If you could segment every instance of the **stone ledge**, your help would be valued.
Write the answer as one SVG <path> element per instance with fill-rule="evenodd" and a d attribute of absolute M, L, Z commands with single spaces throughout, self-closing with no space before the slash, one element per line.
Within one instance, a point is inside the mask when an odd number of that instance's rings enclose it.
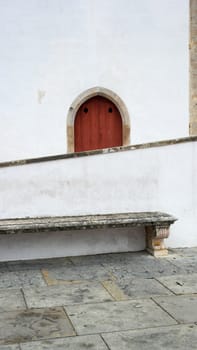
<path fill-rule="evenodd" d="M 0 234 L 11 234 L 15 233 L 36 232 L 40 232 L 74 230 L 81 230 L 101 228 L 116 227 L 125 227 L 148 226 L 148 227 L 155 226 L 162 226 L 173 224 L 177 219 L 171 215 L 165 213 L 157 212 L 135 212 L 130 213 L 122 213 L 90 215 L 71 216 L 51 217 L 20 218 L 10 219 L 0 219 Z"/>
<path fill-rule="evenodd" d="M 139 144 L 126 146 L 116 147 L 96 150 L 90 151 L 63 154 L 33 158 L 17 160 L 2 162 L 0 162 L 0 168 L 8 167 L 13 166 L 18 166 L 36 163 L 58 160 L 74 158 L 96 155 L 107 154 L 126 151 L 132 151 L 140 149 L 146 149 L 156 147 L 160 147 L 178 144 L 183 143 L 193 142 L 197 141 L 197 135 L 194 136 L 167 140 L 165 140 L 159 141 Z"/>
<path fill-rule="evenodd" d="M 164 239 L 168 238 L 170 225 L 176 221 L 176 218 L 168 214 L 159 212 L 139 212 L 125 213 L 93 215 L 70 216 L 60 217 L 47 217 L 8 219 L 4 219 L 0 220 L 0 235 L 23 233 L 51 232 L 52 231 L 85 230 L 107 228 L 122 228 L 129 227 L 144 226 L 146 237 L 146 248 L 149 253 L 156 257 L 166 256 L 169 253 L 164 244 Z"/>

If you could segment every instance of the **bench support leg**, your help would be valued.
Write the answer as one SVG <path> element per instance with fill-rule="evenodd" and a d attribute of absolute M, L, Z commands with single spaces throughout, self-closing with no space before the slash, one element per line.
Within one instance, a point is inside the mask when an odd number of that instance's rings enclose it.
<path fill-rule="evenodd" d="M 146 233 L 146 250 L 151 254 L 156 257 L 159 257 L 168 255 L 168 250 L 165 248 L 164 241 L 165 238 L 168 238 L 169 234 L 169 225 L 164 225 L 160 226 L 147 226 L 145 227 Z"/>

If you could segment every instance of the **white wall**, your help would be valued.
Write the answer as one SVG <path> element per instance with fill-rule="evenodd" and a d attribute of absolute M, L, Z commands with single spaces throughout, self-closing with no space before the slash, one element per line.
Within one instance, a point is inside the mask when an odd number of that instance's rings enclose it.
<path fill-rule="evenodd" d="M 132 234 L 129 233 L 129 229 L 121 229 L 88 231 L 72 231 L 47 233 L 43 233 L 8 235 L 0 235 L 0 261 L 19 260 L 24 260 L 57 257 L 88 255 L 113 252 L 141 251 L 145 249 L 145 235 L 142 228 L 138 229 L 132 229 Z"/>
<path fill-rule="evenodd" d="M 75 98 L 86 89 L 96 86 L 100 86 L 113 90 L 123 99 L 129 111 L 132 129 L 131 142 L 136 143 L 184 136 L 188 135 L 188 43 L 189 23 L 188 14 L 189 0 L 142 0 L 138 1 L 124 0 L 24 0 L 0 0 L 0 7 L 0 82 L 0 124 L 1 136 L 0 161 L 66 152 L 66 118 L 69 107 Z"/>
<path fill-rule="evenodd" d="M 66 159 L 26 165 L 10 167 L 0 169 L 0 190 L 1 194 L 0 211 L 0 218 L 33 216 L 68 215 L 118 212 L 139 211 L 162 211 L 176 216 L 179 220 L 172 226 L 170 238 L 166 241 L 169 247 L 184 247 L 197 246 L 197 237 L 196 233 L 197 221 L 197 141 L 167 146 L 103 154 L 84 157 Z M 143 249 L 145 243 L 141 233 L 138 240 L 135 234 L 129 243 L 128 231 L 120 242 L 118 235 L 114 236 L 114 241 L 111 246 L 112 251 L 131 250 Z M 110 247 L 108 235 L 99 243 L 91 244 L 93 232 L 89 234 L 88 254 L 95 252 L 95 244 L 99 246 L 97 252 L 104 252 Z M 44 241 L 46 253 L 50 254 L 51 242 L 56 237 L 57 246 L 55 250 L 57 255 L 60 242 L 55 234 L 48 234 L 48 238 L 44 233 Z M 5 247 L 11 246 L 14 240 L 1 236 L 1 245 L 2 255 L 8 254 Z M 75 249 L 70 248 L 70 255 L 84 252 L 84 246 L 76 239 Z M 39 239 L 36 244 L 35 234 L 33 244 L 29 241 L 29 251 L 35 250 L 39 256 Z M 21 245 L 17 245 L 16 254 L 22 254 Z M 99 241 L 99 233 L 94 231 L 95 242 Z M 20 242 L 28 242 L 23 236 Z M 88 236 L 84 236 L 84 240 L 88 242 Z M 83 232 L 81 232 L 82 239 L 83 243 Z"/>

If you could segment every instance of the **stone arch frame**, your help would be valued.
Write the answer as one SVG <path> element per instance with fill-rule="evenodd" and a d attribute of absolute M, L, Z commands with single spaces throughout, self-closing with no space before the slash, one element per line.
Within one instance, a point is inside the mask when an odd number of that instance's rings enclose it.
<path fill-rule="evenodd" d="M 105 88 L 99 87 L 93 87 L 83 92 L 74 100 L 69 109 L 67 117 L 67 152 L 70 153 L 74 152 L 74 124 L 76 115 L 78 110 L 83 103 L 91 98 L 95 96 L 100 96 L 104 97 L 113 102 L 119 111 L 122 119 L 123 146 L 130 145 L 130 120 L 128 111 L 123 101 L 117 94 L 110 90 Z"/>

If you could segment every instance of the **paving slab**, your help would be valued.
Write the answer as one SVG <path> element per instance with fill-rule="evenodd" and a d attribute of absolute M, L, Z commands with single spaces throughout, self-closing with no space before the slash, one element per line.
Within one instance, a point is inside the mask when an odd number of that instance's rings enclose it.
<path fill-rule="evenodd" d="M 181 294 L 192 294 L 197 293 L 197 274 L 186 274 L 184 275 L 170 276 L 166 277 L 162 277 L 158 278 L 158 282 L 159 281 L 165 286 L 170 289 L 174 293 L 178 295 Z"/>
<path fill-rule="evenodd" d="M 111 275 L 113 270 L 129 272 L 130 277 L 131 271 L 135 277 L 138 273 L 142 273 L 146 276 L 146 272 L 145 268 L 147 258 L 149 260 L 150 255 L 143 251 L 144 252 L 132 253 L 128 253 L 120 254 L 122 253 L 105 254 L 93 256 L 82 256 L 71 258 L 72 261 L 77 267 L 86 266 L 88 270 L 90 266 L 95 266 L 98 270 L 103 266 L 107 272 Z"/>
<path fill-rule="evenodd" d="M 197 309 L 197 248 L 190 249 L 176 249 L 171 251 L 168 257 L 160 259 L 155 258 L 145 252 L 133 253 L 120 253 L 78 257 L 36 260 L 32 261 L 0 263 L 0 350 L 12 350 L 73 349 L 113 350 L 138 349 L 142 350 L 167 349 L 196 349 Z M 28 308 L 36 308 L 26 310 L 23 294 L 24 290 Z M 51 310 L 56 310 L 61 313 L 51 316 Z M 80 335 L 75 336 L 75 330 Z"/>
<path fill-rule="evenodd" d="M 171 263 L 173 263 L 173 265 L 179 269 L 179 274 L 185 274 L 192 273 L 196 273 L 197 269 L 197 261 L 196 257 L 173 257 L 175 258 L 171 259 Z"/>
<path fill-rule="evenodd" d="M 123 279 L 119 281 L 107 281 L 101 282 L 104 286 L 114 298 L 116 300 L 124 300 L 140 298 L 148 298 L 155 295 L 172 295 L 172 292 L 171 292 L 157 281 L 154 279 L 136 278 L 134 279 Z"/>
<path fill-rule="evenodd" d="M 83 266 L 78 266 L 58 267 L 54 267 L 51 269 L 42 269 L 42 272 L 46 282 L 48 285 L 63 284 L 67 283 L 69 281 L 92 281 L 90 280 L 99 281 L 108 279 L 112 278 L 111 277 L 110 273 L 107 272 L 104 267 L 100 266 L 99 268 L 94 266 L 90 266 L 87 268 L 88 267 L 81 265 Z"/>
<path fill-rule="evenodd" d="M 101 265 L 105 262 L 108 262 L 108 255 L 112 255 L 110 254 L 100 254 L 96 255 L 80 256 L 78 256 L 70 257 L 70 259 L 75 266 L 103 266 Z"/>
<path fill-rule="evenodd" d="M 96 302 L 109 301 L 114 300 L 110 295 L 100 283 L 96 282 L 92 282 L 90 283 L 75 283 L 64 285 L 57 285 L 45 287 L 33 288 L 24 288 L 24 294 L 27 304 L 29 308 L 50 307 L 73 304 L 86 303 Z"/>
<path fill-rule="evenodd" d="M 176 320 L 181 323 L 192 323 L 197 322 L 197 294 L 196 296 L 192 296 L 186 295 L 188 296 L 177 296 L 153 297 L 154 300 Z"/>
<path fill-rule="evenodd" d="M 103 332 L 108 332 L 132 329 L 145 328 L 150 326 L 150 323 L 153 326 L 169 325 L 177 323 L 173 319 L 151 300 L 133 300 L 131 301 L 125 301 L 91 304 L 72 306 L 68 306 L 65 308 L 67 313 L 70 318 L 73 325 L 79 335 L 86 334 L 91 334 Z"/>
<path fill-rule="evenodd" d="M 13 344 L 15 345 L 0 345 L 0 350 L 21 350 L 19 346 L 20 345 Z"/>
<path fill-rule="evenodd" d="M 13 311 L 11 310 L 25 309 L 26 307 L 26 306 L 21 290 L 11 289 L 0 289 L 0 312 Z"/>
<path fill-rule="evenodd" d="M 193 247 L 189 248 L 173 248 L 175 249 L 171 248 L 169 250 L 169 258 L 172 255 L 174 255 L 182 257 L 196 257 L 197 255 L 197 247 Z"/>
<path fill-rule="evenodd" d="M 140 265 L 128 265 L 123 267 L 117 266 L 119 267 L 113 267 L 109 270 L 114 277 L 119 280 L 133 278 L 131 277 L 144 278 L 156 278 L 162 276 L 166 276 L 175 275 L 182 272 L 180 270 L 177 266 L 174 266 L 171 264 L 167 266 L 164 269 L 164 266 L 160 266 L 156 262 L 156 264 L 151 271 L 151 266 L 144 267 L 146 266 Z"/>
<path fill-rule="evenodd" d="M 130 331 L 111 333 L 107 333 L 102 335 L 107 344 L 111 350 L 167 350 L 165 349 L 174 350 L 187 350 L 185 349 L 193 350 L 197 348 L 197 327 L 193 325 L 194 326 L 180 325 L 176 325 L 178 326 L 162 327 L 134 331 Z"/>
<path fill-rule="evenodd" d="M 10 261 L 6 263 L 9 271 L 13 271 L 18 270 L 16 271 L 21 271 L 26 270 L 24 271 L 31 270 L 39 270 L 42 268 L 64 267 L 63 266 L 65 267 L 73 265 L 72 261 L 68 258 L 64 257 L 65 258 L 40 259 L 33 260 L 15 261 Z"/>
<path fill-rule="evenodd" d="M 108 349 L 101 337 L 97 335 L 92 335 L 88 336 L 81 336 L 65 338 L 58 339 L 52 340 L 48 340 L 36 342 L 21 344 L 21 350 L 75 350 L 108 350 Z"/>
<path fill-rule="evenodd" d="M 0 262 L 0 272 L 10 271 L 9 270 L 7 264 L 7 263 Z"/>
<path fill-rule="evenodd" d="M 111 273 L 114 276 L 119 280 L 133 278 L 131 277 L 150 278 L 164 276 L 175 275 L 177 274 L 181 271 L 179 267 L 164 259 L 165 258 L 158 259 L 150 257 L 151 258 L 144 258 L 138 261 L 131 261 L 126 264 L 119 264 L 115 265 L 111 264 L 110 263 L 108 267 L 104 265 Z"/>
<path fill-rule="evenodd" d="M 147 275 L 152 277 L 159 276 L 174 275 L 178 273 L 180 269 L 175 266 L 169 261 L 164 258 L 162 259 L 161 257 L 160 259 L 150 256 L 150 258 L 145 260 L 144 261 L 144 267 Z"/>
<path fill-rule="evenodd" d="M 146 270 L 145 267 L 147 256 L 143 254 L 140 253 L 140 257 L 135 254 L 133 257 L 130 253 L 127 253 L 126 256 L 122 254 L 109 254 L 108 261 L 102 263 L 108 273 L 116 278 L 128 278 L 140 276 L 142 277 L 147 276 Z"/>
<path fill-rule="evenodd" d="M 144 262 L 148 259 L 149 261 L 149 257 L 151 259 L 152 257 L 147 254 L 143 252 L 138 253 L 140 254 L 133 253 L 115 254 L 109 254 L 108 258 L 103 262 L 103 266 L 108 267 L 121 267 L 121 268 L 126 266 L 141 267 L 143 271 L 144 269 Z"/>
<path fill-rule="evenodd" d="M 98 265 L 102 265 L 104 264 L 108 266 L 111 264 L 115 265 L 116 264 L 126 264 L 131 261 L 141 261 L 142 258 L 145 258 L 150 255 L 145 251 L 141 251 L 143 252 L 130 252 L 120 253 L 102 254 L 94 255 L 82 256 L 70 257 L 70 258 L 74 265 L 80 266 L 84 265 L 85 266 Z"/>
<path fill-rule="evenodd" d="M 70 322 L 62 308 L 54 308 L 52 309 L 35 309 L 2 313 L 0 313 L 0 344 L 9 344 L 42 339 L 51 338 L 70 336 L 76 335 Z"/>
<path fill-rule="evenodd" d="M 33 286 L 45 286 L 46 284 L 40 271 L 8 271 L 4 272 L 0 272 L 0 288 L 12 288 L 17 289 L 15 288 L 20 288 L 26 285 Z"/>

